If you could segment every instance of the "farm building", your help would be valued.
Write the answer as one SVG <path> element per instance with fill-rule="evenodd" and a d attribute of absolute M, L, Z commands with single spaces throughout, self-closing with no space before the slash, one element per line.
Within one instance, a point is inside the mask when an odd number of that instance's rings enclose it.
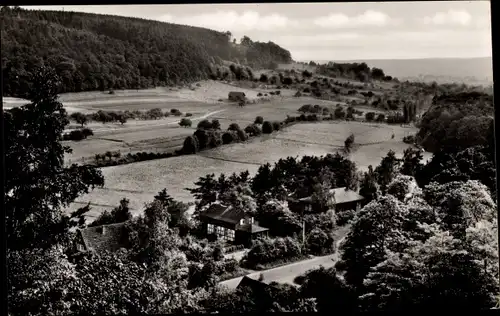
<path fill-rule="evenodd" d="M 115 252 L 121 248 L 126 248 L 123 244 L 123 237 L 124 227 L 126 222 L 119 223 L 99 226 L 88 227 L 84 229 L 78 229 L 74 247 L 77 252 L 84 252 L 92 250 L 98 253 L 105 251 Z"/>
<path fill-rule="evenodd" d="M 228 97 L 229 100 L 232 101 L 245 101 L 246 96 L 244 92 L 239 92 L 231 91 L 233 92 L 229 92 Z"/>
<path fill-rule="evenodd" d="M 348 210 L 352 210 L 359 211 L 361 208 L 361 202 L 365 199 L 360 195 L 354 191 L 346 189 L 345 187 L 341 187 L 330 190 L 332 196 L 330 201 L 332 205 L 334 205 L 335 210 L 340 212 Z M 310 197 L 306 197 L 296 200 L 292 200 L 292 202 L 296 207 L 300 207 L 310 211 L 312 198 Z"/>
<path fill-rule="evenodd" d="M 258 224 L 253 217 L 248 216 L 244 211 L 220 204 L 213 204 L 204 212 L 200 215 L 200 219 L 204 224 L 207 235 L 215 235 L 217 238 L 233 244 L 241 244 L 245 246 L 249 246 L 252 240 L 268 234 L 268 229 L 260 226 Z"/>

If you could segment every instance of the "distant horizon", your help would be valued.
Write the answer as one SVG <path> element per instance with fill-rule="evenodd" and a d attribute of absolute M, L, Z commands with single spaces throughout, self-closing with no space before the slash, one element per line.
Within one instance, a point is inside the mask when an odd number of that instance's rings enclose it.
<path fill-rule="evenodd" d="M 492 59 L 492 56 L 475 56 L 473 57 L 429 57 L 421 58 L 417 57 L 413 58 L 388 58 L 366 59 L 342 59 L 314 60 L 316 59 L 308 60 L 296 60 L 296 62 L 311 62 L 309 61 L 318 62 L 322 62 L 349 61 L 385 61 L 402 60 L 400 61 L 409 60 L 407 61 L 413 60 L 411 61 L 418 60 L 428 60 L 445 59 L 449 60 L 450 59 L 463 59 L 461 60 L 468 59 Z"/>

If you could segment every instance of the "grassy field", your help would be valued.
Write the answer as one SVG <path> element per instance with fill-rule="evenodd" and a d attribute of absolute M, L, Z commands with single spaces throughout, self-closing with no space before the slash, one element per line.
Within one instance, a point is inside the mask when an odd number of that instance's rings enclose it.
<path fill-rule="evenodd" d="M 351 158 L 361 170 L 366 170 L 369 164 L 378 165 L 381 159 L 391 149 L 400 154 L 409 146 L 400 140 L 409 133 L 415 133 L 415 129 L 396 126 L 369 124 L 354 122 L 325 122 L 321 123 L 306 123 L 294 125 L 272 135 L 264 136 L 246 143 L 239 143 L 221 147 L 194 155 L 170 158 L 136 163 L 126 165 L 103 168 L 103 173 L 106 181 L 105 188 L 95 190 L 89 194 L 78 199 L 68 210 L 74 210 L 90 201 L 93 209 L 88 217 L 94 217 L 104 210 L 118 205 L 120 199 L 125 197 L 130 199 L 130 206 L 136 214 L 143 209 L 144 204 L 151 201 L 156 193 L 165 188 L 175 198 L 189 203 L 193 199 L 185 188 L 191 187 L 199 177 L 211 173 L 218 174 L 223 173 L 227 174 L 247 170 L 253 175 L 261 164 L 268 162 L 272 163 L 288 156 L 319 155 L 333 153 L 342 147 L 345 139 L 351 132 L 355 135 L 356 143 L 360 144 L 359 148 L 351 154 Z M 393 132 L 395 137 L 391 139 Z"/>

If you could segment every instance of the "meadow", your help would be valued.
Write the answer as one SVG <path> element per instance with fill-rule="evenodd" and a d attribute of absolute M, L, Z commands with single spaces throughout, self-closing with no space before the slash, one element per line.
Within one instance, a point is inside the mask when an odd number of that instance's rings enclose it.
<path fill-rule="evenodd" d="M 223 173 L 228 174 L 248 170 L 252 176 L 261 164 L 268 162 L 272 163 L 289 156 L 322 155 L 335 152 L 341 148 L 345 139 L 350 133 L 354 133 L 356 141 L 360 145 L 350 156 L 360 170 L 366 170 L 369 164 L 377 165 L 391 148 L 399 155 L 410 146 L 400 141 L 404 136 L 417 130 L 398 126 L 369 124 L 356 122 L 325 122 L 323 123 L 304 123 L 293 125 L 273 134 L 254 139 L 248 142 L 228 145 L 202 152 L 196 155 L 183 156 L 102 168 L 106 183 L 104 188 L 96 189 L 89 194 L 81 197 L 67 209 L 72 211 L 91 201 L 92 210 L 89 214 L 89 219 L 96 216 L 105 209 L 110 209 L 119 204 L 121 198 L 128 197 L 133 213 L 138 214 L 143 208 L 145 203 L 152 201 L 154 195 L 164 188 L 176 199 L 186 202 L 194 202 L 186 188 L 192 187 L 194 182 L 201 176 L 212 173 L 216 175 Z M 395 137 L 391 139 L 393 132 Z"/>

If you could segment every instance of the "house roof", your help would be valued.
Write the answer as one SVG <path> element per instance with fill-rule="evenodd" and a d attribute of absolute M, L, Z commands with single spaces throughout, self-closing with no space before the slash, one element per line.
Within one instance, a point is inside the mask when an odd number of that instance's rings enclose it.
<path fill-rule="evenodd" d="M 351 190 L 346 190 L 345 186 L 339 188 L 332 189 L 331 188 L 330 193 L 334 193 L 335 200 L 335 204 L 342 204 L 352 202 L 360 201 L 364 199 L 364 197 L 360 195 L 356 192 Z M 311 197 L 308 197 L 304 198 L 298 200 L 300 201 L 307 202 L 311 202 Z"/>
<path fill-rule="evenodd" d="M 227 206 L 216 203 L 218 204 L 213 204 L 204 212 L 200 214 L 200 216 L 214 219 L 233 224 L 239 224 L 240 220 L 246 217 L 245 211 L 238 209 L 234 208 L 231 206 Z"/>
<path fill-rule="evenodd" d="M 122 236 L 124 226 L 126 222 L 120 223 L 105 225 L 89 227 L 79 230 L 79 234 L 80 233 L 86 248 L 88 250 L 92 249 L 98 252 L 107 251 L 113 252 L 118 250 L 123 247 L 122 240 Z"/>
<path fill-rule="evenodd" d="M 256 233 L 270 230 L 267 228 L 265 228 L 255 224 L 247 224 L 245 225 L 239 226 L 237 230 L 243 231 L 251 233 Z"/>
<path fill-rule="evenodd" d="M 265 283 L 251 278 L 247 276 L 243 276 L 242 280 L 240 282 L 237 287 L 237 289 L 241 289 L 246 287 L 258 292 L 259 292 L 266 289 L 269 285 Z"/>

